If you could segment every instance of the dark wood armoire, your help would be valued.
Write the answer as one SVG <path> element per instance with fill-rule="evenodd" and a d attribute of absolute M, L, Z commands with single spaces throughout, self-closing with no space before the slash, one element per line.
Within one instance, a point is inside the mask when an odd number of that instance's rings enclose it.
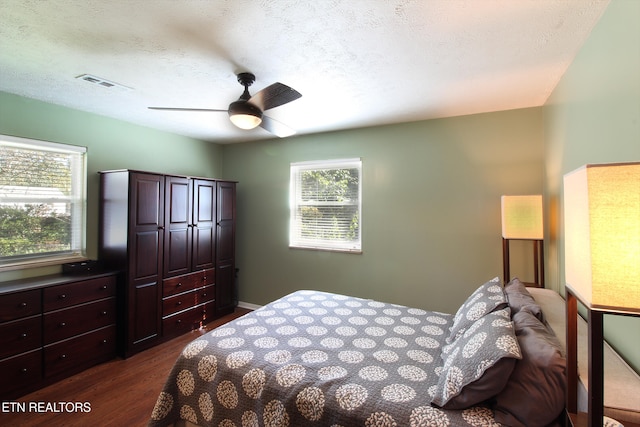
<path fill-rule="evenodd" d="M 99 256 L 108 268 L 122 270 L 122 279 L 118 295 L 119 319 L 119 348 L 122 355 L 127 357 L 177 335 L 191 330 L 213 319 L 233 311 L 235 304 L 235 254 L 236 182 L 129 170 L 100 171 L 100 221 Z"/>

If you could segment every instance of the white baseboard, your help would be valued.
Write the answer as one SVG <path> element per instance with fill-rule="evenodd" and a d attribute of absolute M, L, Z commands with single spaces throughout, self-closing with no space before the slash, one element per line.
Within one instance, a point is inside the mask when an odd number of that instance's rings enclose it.
<path fill-rule="evenodd" d="M 246 302 L 240 301 L 238 303 L 238 307 L 251 310 L 256 310 L 262 308 L 262 306 Z"/>

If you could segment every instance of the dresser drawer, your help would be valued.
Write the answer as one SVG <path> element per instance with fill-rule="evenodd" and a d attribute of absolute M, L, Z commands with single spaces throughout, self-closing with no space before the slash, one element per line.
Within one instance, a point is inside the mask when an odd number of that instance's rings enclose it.
<path fill-rule="evenodd" d="M 172 336 L 187 332 L 200 326 L 200 322 L 205 323 L 214 318 L 215 310 L 215 304 L 213 301 L 208 303 L 202 304 L 193 308 L 164 318 L 163 321 L 163 334 L 165 337 Z"/>
<path fill-rule="evenodd" d="M 112 324 L 116 323 L 116 301 L 113 297 L 98 301 L 79 305 L 69 308 L 47 313 L 44 316 L 44 344 L 50 344 L 80 334 Z"/>
<path fill-rule="evenodd" d="M 41 347 L 42 331 L 42 318 L 39 314 L 31 317 L 0 324 L 0 359 L 29 351 Z"/>
<path fill-rule="evenodd" d="M 41 292 L 38 288 L 33 290 L 0 295 L 0 321 L 4 322 L 41 313 Z"/>
<path fill-rule="evenodd" d="M 113 325 L 51 345 L 44 347 L 44 374 L 45 378 L 50 378 L 62 374 L 66 377 L 72 374 L 83 370 L 98 363 L 115 358 L 116 352 L 116 327 Z"/>
<path fill-rule="evenodd" d="M 0 361 L 0 371 L 2 374 L 0 377 L 0 396 L 11 398 L 11 396 L 15 397 L 13 391 L 26 389 L 42 380 L 42 349 L 32 351 Z"/>
<path fill-rule="evenodd" d="M 214 274 L 213 275 L 214 269 L 204 270 L 169 278 L 163 280 L 163 298 L 192 290 L 196 288 L 205 286 L 208 281 L 212 281 Z"/>
<path fill-rule="evenodd" d="M 44 311 L 49 311 L 67 307 L 86 302 L 111 297 L 116 295 L 116 280 L 115 276 L 109 276 L 75 282 L 73 283 L 45 288 L 43 293 Z"/>

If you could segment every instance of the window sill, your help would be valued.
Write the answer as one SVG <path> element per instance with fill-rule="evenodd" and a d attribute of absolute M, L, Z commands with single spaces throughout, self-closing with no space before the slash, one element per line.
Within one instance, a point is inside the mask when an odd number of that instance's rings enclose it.
<path fill-rule="evenodd" d="M 9 262 L 5 264 L 0 264 L 0 272 L 36 268 L 53 266 L 71 262 L 87 261 L 86 257 L 78 255 L 62 255 L 55 257 L 49 257 L 41 259 L 24 260 L 13 262 Z"/>
<path fill-rule="evenodd" d="M 361 249 L 356 249 L 336 248 L 332 248 L 313 246 L 289 245 L 289 249 L 297 249 L 315 251 L 336 252 L 340 253 L 359 254 L 363 253 Z"/>

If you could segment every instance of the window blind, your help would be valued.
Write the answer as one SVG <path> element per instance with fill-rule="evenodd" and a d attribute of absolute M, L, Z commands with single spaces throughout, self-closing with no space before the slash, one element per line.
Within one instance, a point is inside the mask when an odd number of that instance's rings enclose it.
<path fill-rule="evenodd" d="M 361 159 L 343 159 L 337 160 L 295 163 L 291 164 L 291 205 L 290 246 L 295 247 L 361 252 Z"/>
<path fill-rule="evenodd" d="M 81 257 L 84 253 L 85 233 L 86 157 L 86 148 L 62 144 L 5 136 L 0 136 L 0 266 L 15 263 L 22 264 L 52 259 Z"/>

